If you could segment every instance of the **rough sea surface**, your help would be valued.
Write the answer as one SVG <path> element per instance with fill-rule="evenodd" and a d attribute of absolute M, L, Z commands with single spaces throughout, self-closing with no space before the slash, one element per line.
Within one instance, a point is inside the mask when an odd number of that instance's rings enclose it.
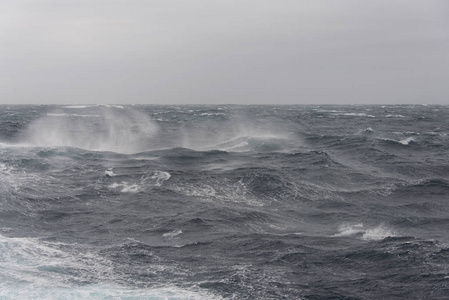
<path fill-rule="evenodd" d="M 0 299 L 448 299 L 449 293 L 449 106 L 99 106 L 43 106 L 0 106 Z"/>

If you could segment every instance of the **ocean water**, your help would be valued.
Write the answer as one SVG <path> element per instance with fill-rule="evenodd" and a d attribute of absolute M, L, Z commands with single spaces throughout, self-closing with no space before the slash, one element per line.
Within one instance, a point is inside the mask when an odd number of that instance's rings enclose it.
<path fill-rule="evenodd" d="M 0 106 L 0 299 L 448 299 L 449 293 L 449 106 L 391 106 L 126 106 L 42 106 Z"/>

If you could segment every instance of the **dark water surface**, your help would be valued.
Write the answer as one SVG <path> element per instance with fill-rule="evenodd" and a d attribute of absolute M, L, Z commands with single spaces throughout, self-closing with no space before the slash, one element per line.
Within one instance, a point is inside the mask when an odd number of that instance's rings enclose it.
<path fill-rule="evenodd" d="M 445 106 L 0 106 L 0 299 L 446 299 L 449 295 L 449 107 Z"/>

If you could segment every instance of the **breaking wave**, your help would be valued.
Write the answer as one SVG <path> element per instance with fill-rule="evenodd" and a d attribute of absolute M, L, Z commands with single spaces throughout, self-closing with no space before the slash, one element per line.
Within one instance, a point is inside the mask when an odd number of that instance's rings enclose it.
<path fill-rule="evenodd" d="M 333 237 L 343 237 L 354 236 L 360 238 L 364 240 L 380 240 L 384 239 L 388 237 L 394 237 L 398 235 L 392 230 L 384 225 L 380 225 L 375 227 L 366 228 L 363 223 L 357 223 L 355 224 L 346 224 L 340 225 L 338 229 L 338 233 L 334 234 Z"/>

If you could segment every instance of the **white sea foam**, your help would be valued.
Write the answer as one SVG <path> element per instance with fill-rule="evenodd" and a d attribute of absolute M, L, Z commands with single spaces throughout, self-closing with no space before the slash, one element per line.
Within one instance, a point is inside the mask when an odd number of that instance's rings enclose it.
<path fill-rule="evenodd" d="M 404 118 L 405 116 L 398 114 L 389 114 L 384 117 L 388 118 Z"/>
<path fill-rule="evenodd" d="M 183 182 L 179 182 L 179 183 L 170 187 L 172 189 L 187 196 L 200 198 L 207 201 L 217 200 L 223 203 L 241 203 L 253 206 L 262 206 L 265 204 L 261 200 L 251 194 L 246 184 L 242 182 L 242 180 L 233 183 L 225 179 L 223 180 L 209 180 L 209 184 L 191 184 Z"/>
<path fill-rule="evenodd" d="M 121 191 L 121 192 L 128 193 L 134 193 L 138 192 L 141 187 L 142 186 L 140 186 L 136 184 L 127 184 L 125 181 L 124 184 L 121 186 L 123 187 Z"/>
<path fill-rule="evenodd" d="M 410 144 L 410 143 L 415 141 L 413 138 L 409 137 L 408 138 L 401 140 L 398 142 L 404 145 L 406 145 Z"/>
<path fill-rule="evenodd" d="M 161 186 L 163 182 L 169 180 L 171 176 L 170 173 L 162 171 L 155 171 L 151 178 L 156 180 L 155 186 Z"/>
<path fill-rule="evenodd" d="M 231 151 L 236 152 L 248 150 L 249 141 L 249 137 L 239 137 L 224 142 L 224 143 L 212 147 L 223 151 Z"/>
<path fill-rule="evenodd" d="M 0 191 L 5 192 L 9 190 L 13 190 L 17 191 L 22 184 L 22 182 L 18 177 L 13 174 L 14 168 L 6 164 L 2 163 L 0 163 Z"/>
<path fill-rule="evenodd" d="M 350 236 L 362 233 L 366 232 L 365 231 L 363 227 L 364 227 L 362 223 L 358 223 L 354 224 L 344 224 L 339 226 L 338 233 L 334 234 L 333 236 L 335 237 Z"/>
<path fill-rule="evenodd" d="M 0 247 L 1 251 L 0 270 L 0 296 L 10 296 L 14 295 L 14 290 L 19 290 L 15 284 L 19 283 L 28 284 L 35 287 L 44 286 L 52 287 L 57 285 L 66 286 L 65 282 L 69 282 L 70 279 L 77 278 L 81 280 L 94 276 L 100 280 L 106 280 L 112 276 L 113 272 L 110 262 L 87 251 L 75 251 L 75 245 L 71 245 L 59 243 L 44 242 L 34 238 L 8 238 L 0 235 Z M 75 272 L 66 272 L 63 270 L 78 270 Z"/>
<path fill-rule="evenodd" d="M 124 106 L 120 105 L 115 105 L 102 104 L 98 106 L 101 106 L 109 108 L 115 108 L 124 109 Z"/>
<path fill-rule="evenodd" d="M 166 285 L 166 286 L 151 288 L 135 288 L 109 284 L 94 284 L 77 287 L 73 287 L 69 288 L 65 287 L 39 286 L 29 286 L 23 285 L 16 285 L 5 287 L 0 289 L 0 297 L 5 300 L 10 299 L 65 299 L 69 300 L 86 299 L 137 299 L 160 300 L 218 300 L 223 298 L 208 292 L 199 290 L 189 289 Z"/>
<path fill-rule="evenodd" d="M 365 113 L 332 113 L 332 115 L 339 116 L 347 116 L 364 117 L 375 118 L 375 116 L 374 115 L 370 115 Z"/>
<path fill-rule="evenodd" d="M 0 173 L 3 174 L 10 174 L 11 172 L 14 168 L 5 164 L 6 163 L 0 163 Z"/>
<path fill-rule="evenodd" d="M 381 138 L 381 140 L 393 142 L 404 145 L 409 145 L 410 143 L 415 141 L 415 139 L 411 137 L 406 138 L 401 140 L 397 140 L 388 138 Z"/>
<path fill-rule="evenodd" d="M 200 116 L 225 116 L 225 114 L 223 113 L 201 113 Z"/>
<path fill-rule="evenodd" d="M 79 117 L 83 118 L 88 117 L 86 118 L 93 117 L 100 117 L 100 115 L 89 115 L 74 114 L 62 113 L 47 113 L 47 116 L 58 117 Z"/>
<path fill-rule="evenodd" d="M 97 105 L 67 105 L 69 106 L 64 106 L 64 108 L 77 109 L 82 109 L 92 107 L 99 106 Z"/>
<path fill-rule="evenodd" d="M 28 197 L 30 192 L 32 192 L 34 197 L 44 197 L 49 196 L 54 197 L 71 195 L 78 192 L 76 190 L 67 188 L 61 184 L 59 178 L 51 176 L 38 172 L 30 172 L 18 167 L 17 168 L 8 164 L 0 163 L 0 192 L 2 192 L 3 196 L 13 199 L 19 196 Z M 27 206 L 25 211 L 29 211 L 33 207 L 38 207 L 42 204 L 37 201 L 33 202 L 19 201 L 14 202 L 21 206 Z M 0 201 L 0 207 L 8 205 L 9 201 Z"/>
<path fill-rule="evenodd" d="M 380 240 L 388 237 L 392 237 L 396 236 L 395 232 L 394 232 L 390 229 L 384 226 L 381 225 L 374 228 L 367 229 L 363 235 L 362 238 L 365 240 Z"/>
<path fill-rule="evenodd" d="M 268 134 L 256 134 L 245 136 L 240 136 L 234 137 L 225 141 L 211 146 L 205 147 L 206 150 L 216 149 L 222 151 L 243 152 L 252 150 L 253 147 L 272 143 L 273 144 L 280 144 L 284 141 L 288 139 L 285 134 L 281 135 L 272 134 L 266 133 Z"/>
<path fill-rule="evenodd" d="M 345 113 L 345 111 L 338 110 L 334 110 L 320 109 L 312 109 L 318 112 L 322 112 L 337 113 Z"/>
<path fill-rule="evenodd" d="M 163 237 L 168 238 L 174 238 L 178 236 L 183 233 L 182 230 L 177 229 L 175 230 L 174 230 L 170 232 L 165 233 L 164 232 Z"/>
<path fill-rule="evenodd" d="M 111 189 L 120 189 L 121 192 L 126 193 L 135 193 L 139 192 L 142 187 L 136 183 L 131 183 L 124 181 L 120 182 L 122 183 L 118 183 L 116 182 L 108 186 Z"/>
<path fill-rule="evenodd" d="M 86 250 L 81 245 L 49 242 L 42 241 L 34 238 L 10 238 L 0 235 L 0 299 L 153 299 L 157 300 L 170 299 L 191 300 L 214 299 L 223 299 L 218 296 L 198 288 L 181 288 L 168 283 L 149 288 L 138 288 L 117 284 L 116 280 L 122 281 L 114 268 L 114 263 L 100 255 Z M 167 270 L 156 264 L 149 267 L 156 273 Z M 74 280 L 82 282 L 94 282 L 96 283 L 79 285 L 73 284 Z"/>
<path fill-rule="evenodd" d="M 404 134 L 411 135 L 420 135 L 420 133 L 418 132 L 409 131 L 405 131 Z"/>
<path fill-rule="evenodd" d="M 374 130 L 370 127 L 367 128 L 363 130 L 361 130 L 357 133 L 360 134 L 370 134 L 374 133 Z"/>
<path fill-rule="evenodd" d="M 106 175 L 110 177 L 113 177 L 117 175 L 113 172 L 113 168 L 109 168 L 111 169 L 107 169 L 105 172 L 105 176 Z"/>
<path fill-rule="evenodd" d="M 148 173 L 141 176 L 140 180 L 133 182 L 124 181 L 120 182 L 115 182 L 107 186 L 109 189 L 118 190 L 124 193 L 136 193 L 144 190 L 149 187 L 158 187 L 162 186 L 164 182 L 170 179 L 171 177 L 170 173 L 163 171 L 153 171 L 155 172 Z M 107 176 L 113 177 L 116 175 L 110 170 L 106 170 L 105 172 Z"/>
<path fill-rule="evenodd" d="M 211 198 L 215 197 L 217 192 L 216 191 L 212 186 L 205 184 L 197 186 L 193 185 L 185 184 L 181 185 L 178 185 L 172 188 L 176 191 L 180 192 L 188 196 L 192 197 Z"/>
<path fill-rule="evenodd" d="M 361 239 L 366 240 L 379 240 L 383 239 L 387 237 L 393 237 L 397 235 L 392 229 L 388 228 L 384 225 L 380 225 L 376 227 L 370 228 L 366 228 L 363 223 L 354 223 L 350 224 L 348 223 L 340 225 L 338 229 L 338 233 L 334 234 L 333 237 L 342 237 L 355 236 Z"/>
<path fill-rule="evenodd" d="M 224 299 L 208 292 L 199 290 L 195 291 L 194 289 L 190 290 L 174 286 L 170 286 L 150 288 L 138 288 L 126 287 L 118 285 L 104 284 L 93 284 L 79 287 L 65 288 L 47 286 L 43 287 L 36 286 L 28 287 L 16 286 L 6 287 L 0 291 L 0 296 L 5 297 L 4 299 L 65 299 L 69 300 L 82 299 L 137 299 L 160 300 L 203 300 L 208 299 L 213 300 Z"/>

